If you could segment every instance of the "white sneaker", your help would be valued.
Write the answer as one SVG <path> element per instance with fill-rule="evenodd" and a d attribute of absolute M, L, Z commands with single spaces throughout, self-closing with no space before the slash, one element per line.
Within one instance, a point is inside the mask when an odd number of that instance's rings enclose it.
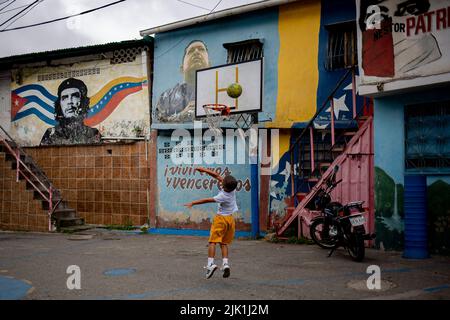
<path fill-rule="evenodd" d="M 212 264 L 212 265 L 204 267 L 206 270 L 207 268 L 206 275 L 206 279 L 207 279 L 211 278 L 218 267 L 216 264 Z"/>
<path fill-rule="evenodd" d="M 223 264 L 222 268 L 221 268 L 223 271 L 223 278 L 228 278 L 230 275 L 230 266 L 227 264 Z"/>

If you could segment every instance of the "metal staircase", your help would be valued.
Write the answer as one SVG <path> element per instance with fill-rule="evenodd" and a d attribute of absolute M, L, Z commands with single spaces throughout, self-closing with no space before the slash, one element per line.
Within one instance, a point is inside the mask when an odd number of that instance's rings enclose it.
<path fill-rule="evenodd" d="M 373 172 L 373 128 L 372 124 L 373 110 L 373 105 L 371 100 L 364 98 L 364 104 L 357 109 L 355 68 L 350 68 L 339 81 L 334 89 L 304 129 L 291 141 L 290 150 L 290 171 L 291 187 L 289 201 L 290 205 L 286 209 L 285 215 L 279 219 L 274 219 L 273 226 L 279 238 L 288 237 L 284 234 L 292 234 L 293 229 L 298 238 L 309 237 L 310 220 L 321 213 L 314 208 L 314 197 L 324 182 L 332 173 L 334 165 L 338 165 L 344 168 L 339 174 L 344 182 L 333 193 L 333 200 L 345 202 L 365 200 L 365 205 L 369 216 L 366 230 L 373 231 L 374 225 Z M 334 96 L 339 89 L 350 76 L 352 80 L 353 118 L 337 126 L 334 114 Z M 329 122 L 318 126 L 317 121 L 327 106 L 331 109 Z"/>
<path fill-rule="evenodd" d="M 16 182 L 20 182 L 20 180 L 25 180 L 27 190 L 34 190 L 34 199 L 42 202 L 42 209 L 48 211 L 48 231 L 60 230 L 67 227 L 78 226 L 84 224 L 84 219 L 77 217 L 76 211 L 69 207 L 68 203 L 63 198 L 60 191 L 53 185 L 44 172 L 36 163 L 11 137 L 0 125 L 0 152 L 4 152 L 6 161 L 11 161 L 11 169 L 16 171 Z"/>

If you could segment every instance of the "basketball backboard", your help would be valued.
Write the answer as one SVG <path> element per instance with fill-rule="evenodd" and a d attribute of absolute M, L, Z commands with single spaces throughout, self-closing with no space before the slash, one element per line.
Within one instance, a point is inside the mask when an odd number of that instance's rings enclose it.
<path fill-rule="evenodd" d="M 198 70 L 196 73 L 196 107 L 195 115 L 197 118 L 206 116 L 203 106 L 210 104 L 224 104 L 230 107 L 232 114 L 239 113 L 262 112 L 262 89 L 263 59 L 255 60 L 218 66 L 210 68 Z M 228 96 L 227 91 L 228 86 L 234 83 L 238 83 L 242 88 L 242 93 L 238 98 L 234 99 Z"/>

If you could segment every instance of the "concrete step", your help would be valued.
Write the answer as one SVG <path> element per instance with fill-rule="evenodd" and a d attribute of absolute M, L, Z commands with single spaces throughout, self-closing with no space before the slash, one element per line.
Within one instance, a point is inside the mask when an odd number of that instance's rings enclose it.
<path fill-rule="evenodd" d="M 61 232 L 68 233 L 72 233 L 89 230 L 97 227 L 99 227 L 95 225 L 86 224 L 82 225 L 66 227 L 62 227 L 58 230 Z"/>
<path fill-rule="evenodd" d="M 54 216 L 56 219 L 69 218 L 77 218 L 76 214 L 76 210 L 69 208 L 60 208 L 58 207 L 54 212 Z"/>
<path fill-rule="evenodd" d="M 72 209 L 70 208 L 69 208 L 67 202 L 61 199 L 62 200 L 60 204 L 59 202 L 58 209 Z M 43 210 L 49 210 L 49 202 L 44 200 L 42 200 L 42 206 Z M 60 199 L 58 198 L 54 198 L 53 200 L 52 198 L 53 206 L 54 206 L 57 204 Z"/>
<path fill-rule="evenodd" d="M 84 219 L 82 218 L 58 218 L 56 219 L 58 228 L 59 228 L 84 225 Z"/>

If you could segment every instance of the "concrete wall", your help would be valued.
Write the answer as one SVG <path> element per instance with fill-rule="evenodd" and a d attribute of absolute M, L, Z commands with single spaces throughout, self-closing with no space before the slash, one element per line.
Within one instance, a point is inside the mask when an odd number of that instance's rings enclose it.
<path fill-rule="evenodd" d="M 37 200 L 33 200 L 33 191 L 27 190 L 25 180 L 16 181 L 16 171 L 11 169 L 11 161 L 5 161 L 5 153 L 0 152 L 0 230 L 7 230 L 34 231 L 48 232 L 48 212 L 42 209 L 42 202 Z"/>
<path fill-rule="evenodd" d="M 148 85 L 148 61 L 147 52 L 139 48 L 110 51 L 102 55 L 61 59 L 54 61 L 15 66 L 11 71 L 12 79 L 10 86 L 11 104 L 11 135 L 23 146 L 83 144 L 100 143 L 100 137 L 115 136 L 136 136 L 136 128 L 148 129 L 150 118 L 150 107 Z M 68 117 L 59 115 L 57 103 L 60 99 L 58 89 L 65 84 L 69 85 L 68 79 L 76 78 L 86 89 L 81 90 L 81 102 L 77 109 L 79 121 L 68 123 Z M 111 63 L 116 54 L 124 60 L 120 63 Z M 134 60 L 126 60 L 133 56 Z"/>
<path fill-rule="evenodd" d="M 9 70 L 5 71 L 0 71 L 0 124 L 5 130 L 9 132 L 10 128 L 11 120 L 11 105 L 10 82 L 11 76 Z"/>
<path fill-rule="evenodd" d="M 36 161 L 56 187 L 60 190 L 64 199 L 68 201 L 70 207 L 77 210 L 79 216 L 85 218 L 85 223 L 109 225 L 113 224 L 118 225 L 132 224 L 136 226 L 144 224 L 147 219 L 147 191 L 150 179 L 150 160 L 146 160 L 145 142 L 121 144 L 114 144 L 99 146 L 75 146 L 27 148 L 26 152 Z"/>

